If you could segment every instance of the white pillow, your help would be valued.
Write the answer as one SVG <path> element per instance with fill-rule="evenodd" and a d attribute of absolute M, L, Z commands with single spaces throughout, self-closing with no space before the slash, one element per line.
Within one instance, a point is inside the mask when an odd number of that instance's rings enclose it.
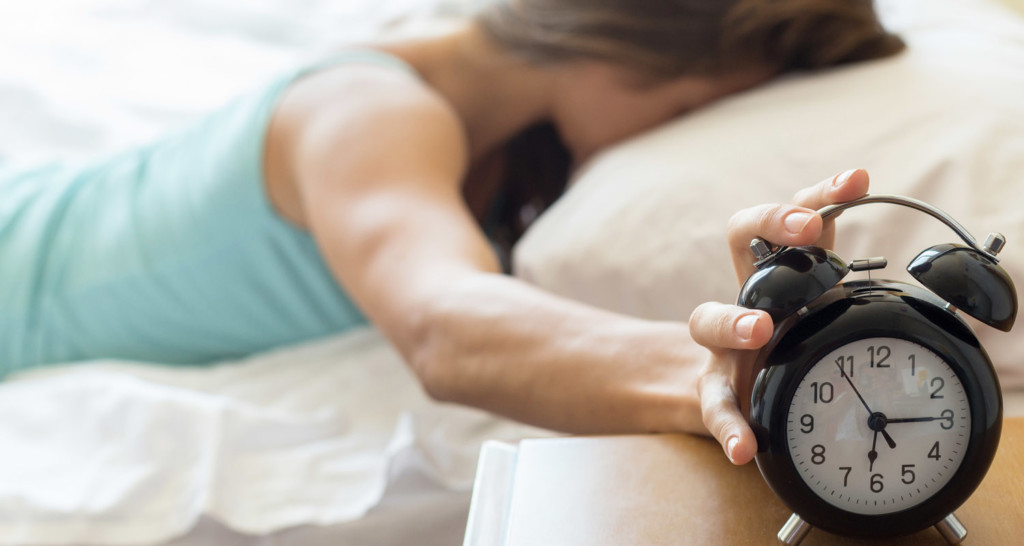
<path fill-rule="evenodd" d="M 790 76 L 722 101 L 600 155 L 578 175 L 566 195 L 538 220 L 515 249 L 516 274 L 548 290 L 612 310 L 649 318 L 686 320 L 694 307 L 706 300 L 735 301 L 737 288 L 724 236 L 727 219 L 739 209 L 765 202 L 788 202 L 796 190 L 854 166 L 867 168 L 872 176 L 871 192 L 909 195 L 944 209 L 982 241 L 990 231 L 1002 231 L 1008 238 L 1002 262 L 1015 279 L 1024 279 L 1024 50 L 1024 20 L 995 3 L 979 0 L 888 0 L 878 7 L 888 27 L 904 36 L 909 50 L 895 57 L 809 75 Z M 952 231 L 923 213 L 891 205 L 875 205 L 847 211 L 841 219 L 836 251 L 847 260 L 885 255 L 891 264 L 880 276 L 910 280 L 902 269 L 918 252 L 934 244 L 960 241 Z M 1004 386 L 1024 387 L 1024 337 L 979 326 L 975 328 L 1000 371 Z"/>

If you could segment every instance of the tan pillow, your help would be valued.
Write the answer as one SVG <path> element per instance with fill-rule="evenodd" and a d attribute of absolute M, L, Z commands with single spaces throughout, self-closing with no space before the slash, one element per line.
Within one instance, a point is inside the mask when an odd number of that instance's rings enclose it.
<path fill-rule="evenodd" d="M 515 274 L 549 290 L 608 309 L 650 318 L 686 320 L 695 305 L 707 300 L 734 301 L 738 289 L 723 235 L 727 221 L 735 211 L 758 203 L 788 201 L 797 189 L 854 166 L 870 169 L 873 192 L 909 195 L 946 210 L 982 240 L 989 231 L 1003 231 L 1008 239 L 1003 262 L 1014 278 L 1024 280 L 1024 22 L 995 4 L 975 0 L 897 0 L 880 6 L 909 43 L 908 51 L 896 57 L 810 75 L 792 76 L 725 100 L 602 154 L 581 172 L 566 195 L 538 220 L 515 249 Z M 876 277 L 910 279 L 902 270 L 918 252 L 934 244 L 959 240 L 951 230 L 922 213 L 889 204 L 855 208 L 842 215 L 836 249 L 846 260 L 885 255 L 891 265 Z M 977 330 L 1000 370 L 1005 385 L 1024 386 L 1024 337 L 979 326 Z"/>

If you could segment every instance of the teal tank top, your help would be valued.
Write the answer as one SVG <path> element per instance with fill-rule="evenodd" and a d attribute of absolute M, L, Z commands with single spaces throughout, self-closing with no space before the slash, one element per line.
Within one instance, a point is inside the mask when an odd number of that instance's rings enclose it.
<path fill-rule="evenodd" d="M 381 52 L 350 51 L 330 61 L 284 74 L 258 92 L 242 98 L 184 130 L 158 142 L 81 168 L 53 165 L 0 177 L 0 375 L 36 365 L 101 358 L 131 359 L 170 364 L 196 364 L 237 357 L 338 332 L 366 322 L 363 316 L 334 280 L 310 235 L 281 218 L 272 208 L 265 193 L 262 165 L 266 129 L 280 94 L 298 77 L 331 63 L 375 63 L 412 71 L 400 60 Z"/>

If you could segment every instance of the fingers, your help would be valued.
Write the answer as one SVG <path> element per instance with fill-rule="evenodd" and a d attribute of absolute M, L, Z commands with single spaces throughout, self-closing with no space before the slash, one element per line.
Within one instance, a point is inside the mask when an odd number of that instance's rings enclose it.
<path fill-rule="evenodd" d="M 725 349 L 758 349 L 770 340 L 773 329 L 772 319 L 767 313 L 737 306 L 711 302 L 699 305 L 692 313 L 689 320 L 690 335 L 697 343 L 715 352 Z"/>
<path fill-rule="evenodd" d="M 795 205 L 816 210 L 832 204 L 844 202 L 859 198 L 867 193 L 869 184 L 868 173 L 862 169 L 854 169 L 843 172 L 797 192 L 792 200 Z"/>
<path fill-rule="evenodd" d="M 698 389 L 704 426 L 721 444 L 727 455 L 734 464 L 744 464 L 752 459 L 756 450 L 756 440 L 741 411 L 736 394 L 737 385 L 744 389 L 745 382 L 741 379 L 748 375 L 749 369 L 743 362 L 752 363 L 754 353 L 748 350 L 760 348 L 770 340 L 773 328 L 772 320 L 766 313 L 732 305 L 710 302 L 698 306 L 691 315 L 689 322 L 690 333 L 693 340 L 710 350 L 712 355 L 698 385 Z M 743 351 L 730 349 L 748 349 Z"/>
<path fill-rule="evenodd" d="M 869 175 L 864 169 L 854 169 L 846 171 L 796 193 L 793 200 L 794 204 L 816 210 L 832 204 L 854 200 L 866 194 L 869 186 Z M 828 248 L 832 246 L 834 241 L 834 221 L 839 215 L 837 214 L 824 221 L 820 239 L 814 244 Z"/>
<path fill-rule="evenodd" d="M 770 339 L 773 327 L 771 319 L 766 313 L 718 303 L 704 303 L 695 310 L 689 320 L 690 333 L 695 342 L 711 350 L 711 357 L 698 385 L 704 426 L 722 446 L 730 460 L 735 464 L 745 464 L 753 458 L 757 448 L 756 439 L 738 405 L 736 387 L 745 388 L 744 362 L 752 359 L 750 350 L 764 346 Z M 776 245 L 795 246 L 812 245 L 831 246 L 833 234 L 833 221 L 824 222 L 816 211 L 824 206 L 856 199 L 867 193 L 869 181 L 866 171 L 855 168 L 796 193 L 793 205 L 763 205 L 740 211 L 729 220 L 728 239 L 736 272 L 742 282 L 755 270 L 749 244 L 754 238 L 761 237 Z"/>
<path fill-rule="evenodd" d="M 753 458 L 757 448 L 756 439 L 746 420 L 739 410 L 735 392 L 732 387 L 729 375 L 720 370 L 713 370 L 702 377 L 698 388 L 704 425 L 711 434 L 722 446 L 727 456 L 733 464 L 740 465 L 745 464 Z"/>
<path fill-rule="evenodd" d="M 749 244 L 754 237 L 762 237 L 778 245 L 797 246 L 814 242 L 820 234 L 821 220 L 814 209 L 785 204 L 765 204 L 742 210 L 733 215 L 728 224 L 728 235 L 730 246 L 747 251 L 749 257 Z"/>
<path fill-rule="evenodd" d="M 805 208 L 792 205 L 772 204 L 757 206 L 739 211 L 729 221 L 727 236 L 735 270 L 741 283 L 754 272 L 753 257 L 750 251 L 750 242 L 757 237 L 761 237 L 776 245 L 799 246 L 812 244 L 820 238 L 823 224 L 821 219 L 814 209 Z"/>
<path fill-rule="evenodd" d="M 825 206 L 855 199 L 867 194 L 869 180 L 867 172 L 862 169 L 853 169 L 842 173 L 799 191 L 794 197 L 794 205 L 771 204 L 748 208 L 737 213 L 729 220 L 728 237 L 734 268 L 741 283 L 754 272 L 753 259 L 749 246 L 754 237 L 761 237 L 776 245 L 795 246 L 812 245 L 831 247 L 834 237 L 833 216 L 824 223 L 816 211 Z"/>

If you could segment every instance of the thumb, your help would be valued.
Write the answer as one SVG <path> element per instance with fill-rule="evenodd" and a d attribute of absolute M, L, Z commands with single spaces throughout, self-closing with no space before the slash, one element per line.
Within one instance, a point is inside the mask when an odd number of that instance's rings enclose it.
<path fill-rule="evenodd" d="M 718 441 L 733 464 L 742 465 L 753 459 L 757 449 L 757 443 L 753 432 L 739 409 L 736 396 L 727 375 L 713 372 L 702 377 L 698 388 L 704 425 L 714 438 Z"/>

